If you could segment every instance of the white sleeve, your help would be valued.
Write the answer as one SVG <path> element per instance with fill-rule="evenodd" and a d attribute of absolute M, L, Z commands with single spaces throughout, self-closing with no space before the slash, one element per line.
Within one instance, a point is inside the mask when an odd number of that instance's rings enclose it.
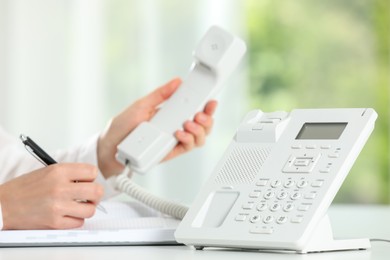
<path fill-rule="evenodd" d="M 26 173 L 42 167 L 42 164 L 39 162 L 25 150 L 23 144 L 20 142 L 18 142 L 18 139 L 8 134 L 0 127 L 0 184 Z"/>

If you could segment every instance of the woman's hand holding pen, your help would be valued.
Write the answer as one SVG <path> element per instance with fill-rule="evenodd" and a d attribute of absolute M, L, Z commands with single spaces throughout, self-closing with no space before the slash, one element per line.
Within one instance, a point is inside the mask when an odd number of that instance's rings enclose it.
<path fill-rule="evenodd" d="M 63 163 L 61 164 L 54 164 L 19 177 L 5 183 L 0 186 L 0 196 L 3 218 L 3 229 L 66 229 L 79 227 L 83 225 L 85 219 L 93 216 L 97 205 L 102 197 L 104 192 L 102 186 L 93 182 L 97 176 L 98 172 L 96 167 L 90 165 L 77 163 Z M 80 203 L 81 200 L 89 203 Z"/>

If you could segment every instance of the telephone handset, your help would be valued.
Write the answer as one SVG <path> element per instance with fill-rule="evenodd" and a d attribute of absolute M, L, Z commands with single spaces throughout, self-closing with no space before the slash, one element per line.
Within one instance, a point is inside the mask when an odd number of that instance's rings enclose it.
<path fill-rule="evenodd" d="M 246 46 L 244 42 L 221 28 L 213 25 L 206 33 L 195 50 L 194 55 L 195 60 L 188 76 L 177 91 L 164 103 L 162 107 L 153 117 L 150 121 L 141 123 L 136 129 L 132 131 L 118 147 L 117 160 L 139 173 L 145 173 L 162 160 L 177 144 L 177 140 L 174 135 L 177 130 L 182 128 L 185 121 L 193 119 L 196 113 L 202 110 L 208 101 L 216 95 L 232 72 L 236 69 L 246 50 Z"/>
<path fill-rule="evenodd" d="M 202 110 L 207 102 L 216 95 L 232 72 L 236 69 L 246 50 L 246 46 L 243 41 L 221 28 L 213 25 L 206 33 L 195 50 L 194 55 L 195 60 L 189 74 L 178 90 L 164 103 L 162 107 L 149 122 L 143 122 L 124 139 L 118 146 L 117 160 L 126 166 L 124 171 L 116 180 L 116 188 L 147 205 L 181 220 L 187 212 L 187 207 L 158 197 L 147 191 L 130 180 L 129 173 L 133 171 L 140 173 L 145 173 L 162 160 L 174 147 L 177 143 L 174 133 L 181 128 L 186 120 L 193 119 L 196 113 Z"/>
<path fill-rule="evenodd" d="M 205 247 L 223 247 L 278 250 L 289 250 L 301 253 L 325 251 L 360 249 L 370 248 L 369 239 L 334 240 L 329 220 L 326 213 L 328 208 L 373 129 L 377 114 L 372 108 L 363 109 L 298 109 L 288 113 L 284 112 L 264 113 L 258 109 L 248 113 L 239 127 L 230 145 L 179 226 L 175 234 L 177 241 L 201 249 Z"/>

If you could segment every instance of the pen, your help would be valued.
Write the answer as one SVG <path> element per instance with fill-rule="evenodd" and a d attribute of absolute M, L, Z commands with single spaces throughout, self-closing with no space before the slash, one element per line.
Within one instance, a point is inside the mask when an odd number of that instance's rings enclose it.
<path fill-rule="evenodd" d="M 46 166 L 58 163 L 49 155 L 38 145 L 30 138 L 29 137 L 22 134 L 21 133 L 20 138 L 25 146 L 26 150 L 45 166 Z M 105 208 L 99 204 L 95 207 L 103 212 L 107 214 L 107 212 Z M 76 200 L 79 202 L 83 202 L 85 203 L 90 201 L 84 200 Z"/>

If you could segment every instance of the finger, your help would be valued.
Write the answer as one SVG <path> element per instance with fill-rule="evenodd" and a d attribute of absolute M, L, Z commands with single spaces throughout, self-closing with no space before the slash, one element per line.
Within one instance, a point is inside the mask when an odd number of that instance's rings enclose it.
<path fill-rule="evenodd" d="M 146 106 L 153 107 L 155 107 L 162 103 L 170 97 L 177 89 L 180 85 L 182 81 L 178 78 L 175 78 L 164 85 L 156 89 L 148 95 L 143 98 L 142 99 Z"/>
<path fill-rule="evenodd" d="M 179 142 L 178 149 L 182 150 L 183 152 L 191 150 L 194 147 L 195 143 L 194 136 L 191 134 L 187 133 L 183 131 L 177 131 L 176 134 L 176 138 L 177 138 Z"/>
<path fill-rule="evenodd" d="M 209 115 L 203 112 L 198 112 L 200 113 L 197 113 L 193 121 L 197 123 L 205 129 L 205 132 L 207 136 L 211 131 L 213 124 L 213 118 Z"/>
<path fill-rule="evenodd" d="M 51 170 L 62 176 L 64 176 L 71 182 L 79 181 L 80 182 L 91 182 L 95 180 L 98 174 L 98 171 L 96 167 L 91 165 L 78 163 L 61 163 L 59 164 L 51 165 L 46 168 L 52 167 L 49 169 Z"/>
<path fill-rule="evenodd" d="M 68 190 L 69 198 L 72 200 L 84 200 L 90 201 L 96 204 L 100 201 L 102 197 L 104 192 L 103 188 L 99 184 L 93 183 L 79 182 L 81 183 L 75 183 L 71 185 L 70 186 Z"/>
<path fill-rule="evenodd" d="M 187 121 L 184 125 L 184 130 L 189 133 L 193 135 L 195 145 L 198 146 L 200 146 L 204 144 L 206 135 L 205 130 L 203 127 L 196 123 L 191 121 Z"/>
<path fill-rule="evenodd" d="M 84 222 L 84 219 L 82 218 L 77 218 L 68 216 L 64 216 L 63 218 L 62 216 L 61 222 L 60 222 L 58 227 L 55 228 L 58 229 L 68 229 L 77 228 L 83 226 Z"/>
<path fill-rule="evenodd" d="M 80 201 L 69 201 L 66 205 L 67 208 L 65 216 L 81 219 L 91 218 L 95 214 L 96 210 L 96 204 L 90 202 Z"/>
<path fill-rule="evenodd" d="M 214 114 L 217 107 L 218 103 L 216 100 L 212 100 L 208 102 L 205 107 L 204 110 L 205 113 L 211 116 L 212 115 Z"/>

